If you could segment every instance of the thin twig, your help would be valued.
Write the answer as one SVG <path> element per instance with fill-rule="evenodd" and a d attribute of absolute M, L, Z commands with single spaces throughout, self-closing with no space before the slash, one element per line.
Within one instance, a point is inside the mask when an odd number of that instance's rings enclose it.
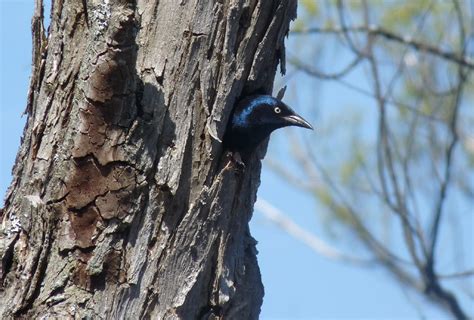
<path fill-rule="evenodd" d="M 474 276 L 474 269 L 470 269 L 472 270 L 461 271 L 463 272 L 458 272 L 450 274 L 443 275 L 437 274 L 438 278 L 443 279 L 458 279 L 460 278 Z"/>
<path fill-rule="evenodd" d="M 291 56 L 288 60 L 297 70 L 302 70 L 317 78 L 325 80 L 335 80 L 341 78 L 345 76 L 357 66 L 362 60 L 362 56 L 358 55 L 354 60 L 345 67 L 339 71 L 331 73 L 326 73 L 316 69 L 304 63 L 295 56 Z"/>

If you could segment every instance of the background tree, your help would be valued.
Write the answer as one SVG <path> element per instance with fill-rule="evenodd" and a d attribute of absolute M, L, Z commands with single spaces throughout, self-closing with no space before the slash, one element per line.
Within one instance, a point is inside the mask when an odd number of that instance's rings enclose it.
<path fill-rule="evenodd" d="M 300 238 L 319 252 L 336 259 L 361 265 L 377 265 L 386 269 L 397 281 L 419 293 L 458 319 L 466 318 L 470 309 L 462 300 L 472 305 L 473 290 L 472 221 L 474 193 L 473 161 L 474 157 L 472 126 L 474 122 L 474 114 L 472 106 L 474 55 L 472 1 L 407 1 L 403 2 L 349 1 L 301 1 L 305 8 L 290 35 L 295 38 L 288 53 L 290 82 L 288 96 L 294 96 L 300 105 L 308 105 L 309 96 L 316 103 L 328 85 L 337 83 L 364 97 L 367 105 L 360 107 L 355 105 L 318 107 L 315 136 L 310 138 L 294 135 L 288 136 L 293 163 L 281 162 L 281 157 L 272 157 L 271 166 L 285 179 L 317 201 L 318 214 L 340 251 L 327 246 L 280 214 L 266 202 L 259 202 L 259 209 L 289 232 Z M 340 253 L 351 249 L 352 255 Z"/>
<path fill-rule="evenodd" d="M 2 225 L 0 236 L 0 318 L 18 317 L 193 318 L 257 318 L 263 294 L 253 238 L 249 235 L 248 224 L 259 180 L 260 164 L 256 157 L 241 174 L 222 155 L 221 141 L 231 108 L 238 96 L 257 89 L 271 91 L 276 66 L 280 62 L 284 72 L 284 37 L 296 10 L 296 1 L 221 2 L 205 1 L 114 1 L 104 2 L 56 0 L 52 2 L 51 21 L 47 35 L 43 26 L 43 2 L 36 0 L 33 21 L 33 67 L 26 111 L 28 118 L 14 170 L 14 177 L 1 213 Z"/>

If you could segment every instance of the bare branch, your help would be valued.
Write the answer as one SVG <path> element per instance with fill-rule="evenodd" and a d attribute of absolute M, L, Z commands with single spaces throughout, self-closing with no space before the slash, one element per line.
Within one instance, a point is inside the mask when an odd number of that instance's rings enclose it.
<path fill-rule="evenodd" d="M 301 241 L 317 253 L 329 259 L 343 262 L 347 262 L 361 266 L 372 266 L 375 261 L 374 259 L 365 259 L 345 254 L 334 248 L 313 234 L 298 225 L 286 215 L 278 209 L 265 200 L 259 198 L 255 205 L 256 210 L 264 215 L 266 219 L 267 219 L 295 238 Z"/>
<path fill-rule="evenodd" d="M 344 15 L 344 5 L 342 0 L 338 0 L 337 3 L 337 10 L 340 23 L 342 27 L 342 33 L 347 42 L 350 49 L 358 56 L 364 56 L 365 52 L 361 51 L 356 45 L 352 39 L 348 32 L 349 28 L 347 26 Z"/>
<path fill-rule="evenodd" d="M 419 51 L 424 51 L 452 62 L 474 70 L 474 62 L 472 58 L 464 55 L 460 56 L 453 52 L 445 51 L 436 46 L 412 39 L 410 36 L 401 36 L 380 26 L 371 25 L 367 27 L 365 26 L 344 27 L 326 28 L 315 27 L 302 30 L 297 30 L 291 31 L 291 34 L 298 35 L 304 35 L 314 33 L 323 33 L 346 34 L 349 32 L 363 32 L 367 33 L 400 43 L 404 45 L 410 46 Z"/>
<path fill-rule="evenodd" d="M 441 184 L 437 203 L 435 209 L 434 218 L 430 230 L 431 243 L 430 244 L 430 254 L 428 264 L 433 269 L 435 250 L 443 208 L 448 187 L 450 183 L 454 150 L 459 139 L 457 131 L 457 125 L 459 112 L 463 91 L 468 74 L 468 72 L 460 65 L 458 69 L 458 84 L 453 106 L 449 127 L 451 134 L 451 140 L 446 150 L 444 172 L 443 180 Z M 460 44 L 463 55 L 466 49 L 466 40 L 461 9 L 458 2 L 454 1 L 455 10 L 458 16 L 458 20 L 460 32 Z"/>
<path fill-rule="evenodd" d="M 468 35 L 465 22 L 466 13 L 459 0 L 453 0 L 446 16 L 459 24 L 458 33 L 450 27 L 442 30 L 423 29 L 427 21 L 437 23 L 444 17 L 435 14 L 436 1 L 429 1 L 426 8 L 409 9 L 414 16 L 413 23 L 417 28 L 402 33 L 371 23 L 371 19 L 382 13 L 378 11 L 371 12 L 372 7 L 369 1 L 363 1 L 352 14 L 343 0 L 338 0 L 330 5 L 339 27 L 315 28 L 291 32 L 300 35 L 328 33 L 336 35 L 332 39 L 339 42 L 352 57 L 348 64 L 335 64 L 335 73 L 322 66 L 314 66 L 301 58 L 291 57 L 290 62 L 297 70 L 319 79 L 335 81 L 374 100 L 378 114 L 375 152 L 363 163 L 357 165 L 354 177 L 366 179 L 374 197 L 394 213 L 394 220 L 400 223 L 403 232 L 405 248 L 409 254 L 411 261 L 400 259 L 400 253 L 379 238 L 369 221 L 363 219 L 365 213 L 357 206 L 360 187 L 352 179 L 347 188 L 330 173 L 320 163 L 307 139 L 304 148 L 299 142 L 291 141 L 292 155 L 307 176 L 313 166 L 318 175 L 318 183 L 311 192 L 334 213 L 343 225 L 354 234 L 393 276 L 448 311 L 457 319 L 465 319 L 466 315 L 456 295 L 445 287 L 441 280 L 468 277 L 474 275 L 474 269 L 445 276 L 437 272 L 435 265 L 438 237 L 447 213 L 446 200 L 451 188 L 463 189 L 462 181 L 467 178 L 455 175 L 457 142 L 464 138 L 458 123 L 464 90 L 474 66 L 474 61 L 468 50 Z M 346 76 L 364 71 L 370 82 L 369 89 L 363 89 L 363 84 L 346 82 Z M 423 59 L 411 65 L 408 55 L 414 52 Z M 304 190 L 312 187 L 292 176 L 292 180 Z M 435 209 L 427 214 L 422 214 L 427 203 L 422 201 L 428 201 Z M 335 20 L 331 17 L 321 25 L 332 25 Z M 360 19 L 364 25 L 355 24 L 350 19 Z M 421 32 L 425 30 L 431 37 L 427 41 Z M 454 42 L 458 48 L 445 49 Z M 400 110 L 390 110 L 388 105 L 393 105 Z M 453 68 L 457 69 L 457 76 L 452 77 Z M 390 56 L 389 66 L 383 59 Z M 421 180 L 422 175 L 428 175 L 428 180 Z M 442 43 L 441 39 L 448 39 L 449 43 Z M 398 101 L 409 101 L 408 105 Z M 399 50 L 391 51 L 395 46 Z"/>
<path fill-rule="evenodd" d="M 372 98 L 376 99 L 375 95 L 369 91 L 359 87 L 342 79 L 341 78 L 348 74 L 351 70 L 359 64 L 358 58 L 357 58 L 347 66 L 340 71 L 333 73 L 325 73 L 319 70 L 317 70 L 301 62 L 296 59 L 291 58 L 287 61 L 297 69 L 311 76 L 325 80 L 332 80 L 336 81 L 342 85 L 363 95 Z M 382 97 L 382 99 L 385 103 L 396 107 L 405 109 L 417 114 L 429 120 L 444 123 L 444 120 L 425 112 L 414 106 L 403 103 L 394 99 L 390 97 Z"/>

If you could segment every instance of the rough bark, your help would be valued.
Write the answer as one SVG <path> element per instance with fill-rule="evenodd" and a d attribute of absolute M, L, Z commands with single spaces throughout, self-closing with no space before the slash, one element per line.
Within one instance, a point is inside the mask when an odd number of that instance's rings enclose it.
<path fill-rule="evenodd" d="M 44 35 L 42 1 L 36 0 L 33 22 L 33 66 L 27 110 L 28 120 L 14 169 L 14 177 L 0 215 L 0 318 L 109 318 L 195 319 L 200 318 L 253 319 L 258 317 L 263 294 L 254 240 L 250 235 L 248 225 L 259 182 L 260 162 L 256 157 L 243 171 L 237 169 L 224 155 L 221 142 L 233 104 L 240 95 L 259 89 L 270 92 L 278 62 L 284 63 L 284 40 L 290 21 L 296 14 L 296 0 L 229 0 L 223 1 L 187 0 L 145 1 L 53 0 L 48 37 Z"/>

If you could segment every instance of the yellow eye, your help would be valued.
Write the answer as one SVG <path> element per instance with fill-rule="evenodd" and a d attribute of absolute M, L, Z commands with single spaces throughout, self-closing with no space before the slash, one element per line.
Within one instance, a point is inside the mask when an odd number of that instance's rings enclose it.
<path fill-rule="evenodd" d="M 275 107 L 274 109 L 275 113 L 279 114 L 281 111 L 282 110 L 278 107 Z"/>

